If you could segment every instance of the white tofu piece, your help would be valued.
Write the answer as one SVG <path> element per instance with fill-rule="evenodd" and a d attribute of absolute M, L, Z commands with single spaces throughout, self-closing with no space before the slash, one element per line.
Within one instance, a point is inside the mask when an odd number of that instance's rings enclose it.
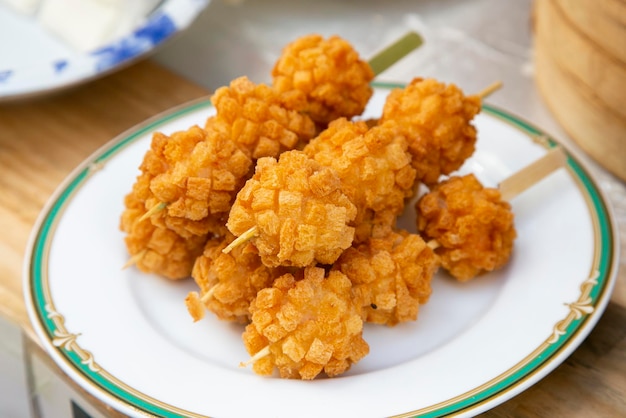
<path fill-rule="evenodd" d="M 11 8 L 17 12 L 28 15 L 33 15 L 37 10 L 41 2 L 40 0 L 0 0 L 0 3 L 6 4 Z"/>
<path fill-rule="evenodd" d="M 158 0 L 135 0 L 131 1 L 121 0 L 43 0 L 38 17 L 42 26 L 59 37 L 75 49 L 82 51 L 92 51 L 130 33 L 158 3 Z"/>

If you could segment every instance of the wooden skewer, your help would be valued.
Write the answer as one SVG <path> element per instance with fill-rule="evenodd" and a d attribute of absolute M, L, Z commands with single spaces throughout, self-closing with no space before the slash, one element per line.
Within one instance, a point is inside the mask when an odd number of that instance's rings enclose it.
<path fill-rule="evenodd" d="M 562 147 L 555 147 L 542 157 L 502 181 L 499 185 L 502 200 L 508 201 L 524 191 L 557 169 L 565 165 L 567 161 L 567 157 Z"/>
<path fill-rule="evenodd" d="M 555 147 L 548 152 L 544 156 L 511 175 L 500 183 L 498 187 L 502 201 L 509 201 L 541 180 L 559 168 L 565 166 L 568 157 L 562 147 Z M 443 246 L 440 242 L 432 238 L 425 244 L 433 250 Z"/>
<path fill-rule="evenodd" d="M 492 94 L 496 91 L 500 89 L 503 85 L 501 81 L 496 81 L 485 88 L 476 94 L 481 100 L 482 100 Z"/>
<path fill-rule="evenodd" d="M 271 354 L 270 351 L 269 346 L 266 346 L 255 354 L 249 359 L 245 362 L 240 362 L 239 367 L 243 368 L 248 366 L 249 365 L 254 363 L 260 359 L 265 357 Z"/>
<path fill-rule="evenodd" d="M 435 250 L 437 248 L 441 246 L 441 245 L 437 240 L 433 239 L 430 239 L 426 244 L 431 250 Z"/>
<path fill-rule="evenodd" d="M 148 250 L 149 249 L 144 249 L 134 255 L 122 266 L 122 270 L 123 270 L 137 263 L 144 257 Z"/>
<path fill-rule="evenodd" d="M 141 222 L 146 219 L 159 212 L 166 208 L 167 204 L 167 203 L 163 202 L 159 202 L 150 209 L 139 218 L 137 222 Z"/>
<path fill-rule="evenodd" d="M 423 42 L 422 38 L 416 33 L 411 31 L 406 34 L 387 47 L 376 55 L 369 59 L 368 63 L 375 75 L 378 75 L 390 67 L 402 58 L 420 46 Z"/>
<path fill-rule="evenodd" d="M 243 233 L 222 250 L 223 253 L 227 254 L 235 248 L 240 245 L 241 245 L 256 236 L 258 232 L 258 227 L 255 225 Z"/>
<path fill-rule="evenodd" d="M 214 293 L 217 286 L 218 285 L 216 285 L 212 287 L 203 295 L 202 296 L 200 300 L 203 304 L 206 304 L 207 301 L 212 298 Z"/>
<path fill-rule="evenodd" d="M 216 286 L 212 286 L 201 298 L 196 291 L 189 292 L 185 300 L 186 307 L 189 313 L 195 322 L 200 320 L 204 317 L 204 313 L 207 308 L 206 304 L 213 295 L 215 291 Z"/>

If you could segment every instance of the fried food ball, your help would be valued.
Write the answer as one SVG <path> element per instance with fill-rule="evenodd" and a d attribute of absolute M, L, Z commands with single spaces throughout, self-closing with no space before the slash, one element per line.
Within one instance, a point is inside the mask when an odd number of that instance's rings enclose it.
<path fill-rule="evenodd" d="M 360 308 L 352 298 L 351 281 L 339 271 L 332 271 L 325 278 L 325 270 L 317 267 L 306 267 L 302 273 L 303 277 L 286 274 L 276 279 L 272 287 L 261 290 L 251 305 L 252 321 L 246 328 L 242 337 L 247 350 L 253 358 L 253 370 L 260 375 L 271 375 L 276 368 L 282 378 L 311 380 L 323 372 L 330 377 L 343 373 L 369 353 L 369 346 L 362 337 L 363 323 L 360 314 Z"/>
<path fill-rule="evenodd" d="M 205 307 L 219 318 L 246 324 L 250 319 L 249 305 L 260 290 L 271 286 L 274 279 L 284 273 L 283 269 L 270 268 L 263 265 L 256 249 L 252 244 L 246 243 L 237 247 L 227 254 L 222 251 L 235 237 L 229 234 L 221 240 L 212 240 L 208 242 L 202 254 L 196 259 L 192 272 L 192 276 L 199 287 L 202 297 L 196 292 L 190 292 L 186 300 L 187 307 L 195 322 L 204 317 Z"/>
<path fill-rule="evenodd" d="M 471 121 L 480 110 L 482 100 L 477 96 L 464 96 L 462 91 L 453 84 L 444 84 L 432 79 L 415 78 L 405 88 L 392 90 L 386 100 L 380 120 L 381 124 L 392 119 L 405 129 L 413 164 L 417 172 L 417 179 L 427 185 L 434 185 L 442 174 L 449 174 L 458 169 L 475 150 L 476 130 Z"/>
<path fill-rule="evenodd" d="M 120 221 L 120 229 L 127 234 L 124 240 L 129 253 L 139 269 L 143 271 L 159 274 L 172 279 L 180 279 L 189 277 L 196 256 L 201 253 L 207 238 L 207 234 L 196 235 L 184 237 L 162 224 L 153 224 L 150 219 L 142 219 L 154 203 L 154 196 L 150 186 L 153 179 L 169 170 L 180 160 L 186 157 L 200 139 L 195 135 L 176 134 L 168 136 L 160 132 L 155 132 L 152 137 L 150 147 L 146 152 L 139 167 L 140 171 L 130 192 L 124 199 L 124 208 Z"/>
<path fill-rule="evenodd" d="M 362 121 L 351 122 L 342 117 L 333 122 L 304 148 L 304 152 L 323 166 L 331 167 L 337 172 L 344 192 L 356 206 L 358 211 L 355 224 L 360 225 L 368 216 L 368 210 L 378 213 L 388 212 L 391 217 L 397 216 L 404 210 L 406 198 L 414 194 L 416 170 L 411 166 L 411 157 L 407 150 L 408 146 L 399 126 L 393 121 L 370 128 Z"/>
<path fill-rule="evenodd" d="M 417 228 L 426 240 L 435 240 L 440 245 L 435 250 L 443 268 L 460 281 L 466 281 L 483 272 L 495 270 L 506 264 L 511 254 L 516 236 L 514 217 L 509 203 L 501 200 L 500 192 L 494 188 L 484 188 L 472 173 L 464 176 L 454 176 L 434 187 L 431 191 L 420 198 L 416 203 L 417 219 Z"/>
<path fill-rule="evenodd" d="M 402 322 L 417 320 L 419 306 L 427 302 L 431 293 L 431 280 L 438 267 L 438 262 L 432 250 L 419 235 L 402 230 L 397 230 L 382 238 L 371 238 L 366 242 L 353 246 L 344 252 L 333 267 L 343 273 L 351 280 L 356 299 L 362 308 L 362 316 L 364 321 L 392 326 Z"/>
<path fill-rule="evenodd" d="M 257 248 L 264 264 L 271 267 L 280 265 L 302 267 L 317 263 L 332 264 L 346 248 L 350 247 L 354 236 L 354 228 L 351 224 L 356 215 L 356 207 L 341 190 L 341 183 L 335 171 L 328 167 L 324 167 L 300 151 L 294 150 L 283 153 L 278 160 L 268 157 L 257 160 L 256 173 L 239 192 L 230 212 L 227 227 L 236 237 L 256 228 L 252 241 Z"/>
<path fill-rule="evenodd" d="M 189 238 L 183 238 L 172 230 L 154 225 L 149 219 L 139 220 L 146 212 L 144 202 L 137 198 L 138 193 L 130 193 L 125 198 L 125 209 L 122 213 L 120 227 L 126 234 L 124 240 L 129 254 L 135 258 L 136 265 L 142 272 L 159 274 L 171 279 L 181 279 L 189 277 L 196 257 L 201 254 L 207 238 L 206 236 L 193 236 Z M 141 177 L 137 188 L 145 186 L 147 177 Z"/>
<path fill-rule="evenodd" d="M 180 152 L 176 160 L 169 163 L 166 170 L 154 176 L 150 183 L 150 190 L 153 195 L 145 200 L 147 208 L 162 204 L 165 208 L 151 216 L 152 222 L 156 225 L 173 230 L 184 237 L 209 234 L 222 235 L 225 231 L 224 225 L 229 211 L 237 193 L 251 174 L 252 161 L 237 146 L 229 137 L 228 127 L 215 119 L 211 119 L 212 123 L 207 123 L 206 130 L 197 126 L 172 134 L 172 141 L 179 142 L 183 137 L 191 146 L 185 147 L 184 152 Z"/>
<path fill-rule="evenodd" d="M 248 157 L 254 160 L 263 157 L 269 156 L 277 158 L 284 151 L 294 149 L 301 143 L 305 143 L 316 135 L 316 127 L 313 121 L 308 116 L 287 108 L 280 103 L 279 94 L 269 86 L 262 84 L 257 85 L 244 76 L 233 80 L 228 87 L 222 87 L 216 90 L 211 100 L 217 111 L 216 118 L 228 125 L 231 130 L 231 138 Z"/>
<path fill-rule="evenodd" d="M 299 38 L 285 46 L 272 71 L 273 87 L 279 92 L 286 107 L 307 114 L 320 126 L 325 126 L 333 120 L 342 117 L 350 118 L 362 113 L 373 92 L 370 83 L 374 79 L 374 74 L 368 63 L 360 59 L 359 55 L 349 42 L 337 36 L 332 36 L 326 39 L 316 33 Z"/>

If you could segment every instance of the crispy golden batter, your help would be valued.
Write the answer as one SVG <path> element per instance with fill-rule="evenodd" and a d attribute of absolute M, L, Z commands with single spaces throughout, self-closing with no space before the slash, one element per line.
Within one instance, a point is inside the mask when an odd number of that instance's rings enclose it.
<path fill-rule="evenodd" d="M 243 340 L 247 350 L 252 356 L 269 347 L 269 354 L 253 362 L 253 370 L 260 375 L 271 375 L 276 368 L 281 377 L 310 380 L 322 372 L 331 377 L 343 373 L 362 358 L 369 353 L 369 346 L 362 337 L 363 322 L 360 316 L 360 308 L 354 302 L 351 296 L 351 284 L 349 279 L 339 271 L 330 272 L 326 278 L 323 268 L 309 267 L 303 270 L 303 277 L 296 278 L 290 274 L 283 275 L 275 281 L 273 287 L 261 290 L 251 305 L 252 320 L 243 334 Z"/>
<path fill-rule="evenodd" d="M 376 212 L 370 209 L 367 209 L 361 213 L 361 221 L 355 225 L 355 236 L 353 244 L 363 243 L 371 238 L 384 238 L 394 231 L 396 227 L 398 216 L 389 210 Z"/>
<path fill-rule="evenodd" d="M 279 154 L 287 150 L 295 149 L 299 144 L 308 142 L 316 133 L 316 128 L 314 123 L 309 117 L 291 109 L 287 108 L 280 103 L 279 94 L 270 87 L 263 84 L 256 85 L 246 77 L 239 77 L 231 82 L 230 86 L 218 88 L 211 98 L 217 112 L 216 118 L 230 127 L 232 139 L 247 156 L 254 160 L 263 157 L 269 156 L 277 158 Z"/>
<path fill-rule="evenodd" d="M 171 162 L 167 170 L 155 176 L 150 182 L 151 198 L 146 199 L 147 208 L 162 203 L 166 203 L 165 209 L 152 215 L 151 219 L 154 224 L 171 229 L 184 237 L 195 235 L 215 234 L 220 235 L 224 233 L 225 220 L 237 193 L 249 176 L 252 162 L 236 145 L 228 136 L 228 128 L 212 119 L 215 123 L 207 123 L 207 129 L 194 126 L 185 131 L 177 132 L 172 135 L 172 141 L 178 141 L 178 137 L 193 138 L 194 145 L 180 154 L 177 160 Z"/>
<path fill-rule="evenodd" d="M 419 305 L 427 302 L 431 293 L 431 280 L 439 264 L 433 252 L 419 235 L 400 230 L 389 234 L 383 238 L 372 238 L 366 242 L 347 249 L 332 267 L 341 271 L 352 281 L 355 296 L 362 308 L 362 316 L 365 321 L 392 326 L 402 322 L 417 320 Z"/>
<path fill-rule="evenodd" d="M 308 115 L 319 125 L 324 126 L 338 117 L 350 118 L 362 113 L 373 92 L 370 83 L 375 76 L 368 63 L 360 59 L 359 55 L 349 43 L 337 36 L 332 36 L 325 40 L 321 35 L 313 34 L 296 39 L 284 48 L 272 71 L 273 87 L 280 92 L 284 103 L 287 108 L 303 112 Z"/>
<path fill-rule="evenodd" d="M 384 106 L 380 123 L 391 120 L 398 122 L 405 130 L 414 167 L 417 171 L 417 179 L 428 185 L 434 185 L 442 174 L 448 174 L 458 169 L 475 150 L 476 130 L 471 121 L 480 110 L 481 102 L 478 96 L 465 97 L 460 89 L 453 84 L 446 85 L 433 79 L 416 78 L 403 89 L 394 89 L 389 95 Z"/>
<path fill-rule="evenodd" d="M 262 264 L 256 248 L 250 243 L 243 244 L 227 254 L 221 251 L 235 238 L 229 233 L 222 241 L 214 240 L 209 242 L 205 248 L 203 254 L 196 259 L 192 273 L 192 276 L 200 289 L 201 293 L 191 292 L 186 301 L 191 315 L 196 322 L 204 316 L 204 307 L 217 315 L 220 319 L 248 323 L 250 318 L 249 306 L 259 290 L 271 286 L 274 279 L 284 272 L 274 268 L 269 268 Z"/>
<path fill-rule="evenodd" d="M 125 242 L 128 251 L 131 256 L 137 256 L 136 265 L 143 272 L 159 274 L 171 279 L 181 279 L 189 277 L 196 257 L 201 253 L 206 240 L 206 236 L 194 236 L 186 239 L 171 230 L 157 226 L 151 223 L 149 219 L 139 220 L 146 212 L 144 203 L 136 197 L 137 193 L 129 193 L 125 199 L 125 209 L 121 217 L 120 228 L 126 233 Z M 144 176 L 138 184 L 145 183 Z"/>
<path fill-rule="evenodd" d="M 136 179 L 131 191 L 124 199 L 125 208 L 121 216 L 120 229 L 126 233 L 125 242 L 128 251 L 140 270 L 159 274 L 172 279 L 179 279 L 189 277 L 195 257 L 200 254 L 207 239 L 206 233 L 189 237 L 184 237 L 162 224 L 153 224 L 149 218 L 139 222 L 140 218 L 146 214 L 156 200 L 150 187 L 152 179 L 171 169 L 178 161 L 186 156 L 195 146 L 199 140 L 198 136 L 182 134 L 175 134 L 170 136 L 157 132 L 153 134 L 150 147 L 146 152 L 139 168 L 140 172 Z"/>
<path fill-rule="evenodd" d="M 258 250 L 264 264 L 274 267 L 280 265 L 303 267 L 315 263 L 330 264 L 334 262 L 344 249 L 351 245 L 354 235 L 354 227 L 350 226 L 356 215 L 356 207 L 341 190 L 341 184 L 334 170 L 320 165 L 301 151 L 294 150 L 283 153 L 278 161 L 270 157 L 258 159 L 255 173 L 238 194 L 229 216 L 227 227 L 237 237 L 254 227 L 258 228 L 252 240 Z"/>
<path fill-rule="evenodd" d="M 491 271 L 503 266 L 508 260 L 511 254 L 516 233 L 514 226 L 514 218 L 510 204 L 502 200 L 497 189 L 483 187 L 472 173 L 462 177 L 454 176 L 434 187 L 431 192 L 426 194 L 416 203 L 417 216 L 417 228 L 426 240 L 435 240 L 440 246 L 434 250 L 441 261 L 441 265 L 460 281 L 466 281 L 485 271 Z"/>
<path fill-rule="evenodd" d="M 404 210 L 405 198 L 414 194 L 415 171 L 411 166 L 411 157 L 407 150 L 407 143 L 398 125 L 391 121 L 370 129 L 364 121 L 353 122 L 340 118 L 330 123 L 329 127 L 304 148 L 304 152 L 323 166 L 331 167 L 338 173 L 342 190 L 357 207 L 357 216 L 354 224 L 359 225 L 369 217 L 368 210 L 377 213 L 387 212 L 391 218 L 398 215 Z"/>

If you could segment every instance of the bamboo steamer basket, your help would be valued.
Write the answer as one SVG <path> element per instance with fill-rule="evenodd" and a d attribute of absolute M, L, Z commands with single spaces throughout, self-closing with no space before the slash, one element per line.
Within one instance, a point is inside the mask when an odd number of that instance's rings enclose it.
<path fill-rule="evenodd" d="M 541 95 L 556 118 L 571 137 L 587 153 L 604 167 L 622 179 L 626 181 L 626 3 L 622 0 L 534 0 L 534 49 L 535 79 Z"/>

